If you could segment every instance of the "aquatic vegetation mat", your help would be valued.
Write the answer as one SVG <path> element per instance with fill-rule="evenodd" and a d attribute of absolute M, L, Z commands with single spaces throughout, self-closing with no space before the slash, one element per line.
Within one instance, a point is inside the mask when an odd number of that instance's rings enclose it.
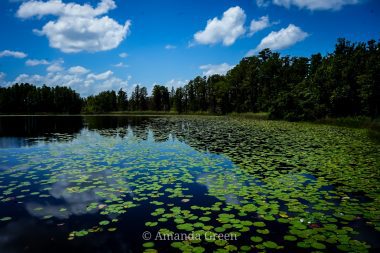
<path fill-rule="evenodd" d="M 54 248 L 58 252 L 69 252 L 80 248 L 80 252 L 103 252 L 106 248 L 114 252 L 229 252 L 370 252 L 380 249 L 378 240 L 380 227 L 380 145 L 371 141 L 364 130 L 299 123 L 234 119 L 219 117 L 164 117 L 160 118 L 147 118 L 140 122 L 131 121 L 112 127 L 97 128 L 93 118 L 84 119 L 84 128 L 75 134 L 57 134 L 48 140 L 34 137 L 33 145 L 0 148 L 0 239 L 0 252 L 22 252 L 26 248 L 31 252 L 45 252 Z"/>

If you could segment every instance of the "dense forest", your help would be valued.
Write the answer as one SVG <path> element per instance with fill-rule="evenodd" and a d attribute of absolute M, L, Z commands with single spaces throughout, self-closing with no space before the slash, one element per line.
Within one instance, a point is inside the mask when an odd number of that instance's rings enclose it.
<path fill-rule="evenodd" d="M 309 58 L 284 56 L 266 49 L 261 51 L 258 55 L 245 58 L 225 75 L 214 75 L 207 77 L 196 77 L 183 87 L 169 89 L 161 85 L 155 85 L 152 94 L 148 96 L 147 88 L 138 86 L 134 88 L 129 99 L 125 90 L 100 92 L 98 95 L 82 98 L 70 88 L 60 87 L 51 88 L 46 86 L 38 87 L 27 84 L 16 84 L 10 87 L 0 88 L 0 113 L 24 113 L 43 112 L 66 113 L 94 113 L 116 111 L 142 111 L 146 110 L 163 111 L 175 111 L 179 113 L 186 113 L 203 111 L 218 114 L 224 114 L 232 112 L 268 112 L 271 118 L 291 120 L 312 120 L 328 116 L 333 117 L 355 116 L 362 115 L 374 118 L 379 116 L 380 102 L 380 43 L 373 40 L 366 43 L 352 43 L 344 39 L 338 39 L 334 52 L 323 56 L 319 53 L 313 55 Z"/>
<path fill-rule="evenodd" d="M 41 87 L 37 87 L 27 83 L 25 84 L 18 84 L 8 87 L 0 87 L 0 113 L 34 113 L 38 112 L 61 113 L 66 113 L 75 114 L 80 113 L 83 105 L 83 100 L 76 92 L 69 88 L 60 86 L 52 87 L 52 88 L 45 85 Z"/>

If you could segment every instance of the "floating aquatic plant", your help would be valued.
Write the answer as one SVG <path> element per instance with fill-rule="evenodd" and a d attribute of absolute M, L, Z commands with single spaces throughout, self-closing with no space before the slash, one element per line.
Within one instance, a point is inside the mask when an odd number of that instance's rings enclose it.
<path fill-rule="evenodd" d="M 146 211 L 141 222 L 142 230 L 150 230 L 169 235 L 179 232 L 193 232 L 205 236 L 206 232 L 237 235 L 238 241 L 230 241 L 218 238 L 209 242 L 203 239 L 185 240 L 166 244 L 162 242 L 143 242 L 141 251 L 156 252 L 167 247 L 186 252 L 208 252 L 210 248 L 218 252 L 243 251 L 285 251 L 287 247 L 310 251 L 340 250 L 344 251 L 367 252 L 371 245 L 363 239 L 357 240 L 358 224 L 375 234 L 380 229 L 379 188 L 380 146 L 371 142 L 364 131 L 337 127 L 269 121 L 257 121 L 214 118 L 151 118 L 146 125 L 137 125 L 128 130 L 124 128 L 92 130 L 86 130 L 68 142 L 54 142 L 25 148 L 0 150 L 0 207 L 2 211 L 1 228 L 18 221 L 21 217 L 11 212 L 14 205 L 24 208 L 30 215 L 44 224 L 61 224 L 63 220 L 76 231 L 66 233 L 69 240 L 76 240 L 80 237 L 122 233 L 124 222 L 134 218 L 137 210 Z M 71 222 L 71 217 L 95 217 L 84 224 Z"/>

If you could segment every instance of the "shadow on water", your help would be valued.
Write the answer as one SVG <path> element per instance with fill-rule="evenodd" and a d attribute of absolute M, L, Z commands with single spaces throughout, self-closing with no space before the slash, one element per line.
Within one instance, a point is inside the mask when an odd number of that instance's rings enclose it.
<path fill-rule="evenodd" d="M 119 129 L 125 129 L 132 126 L 145 126 L 149 123 L 149 118 L 136 116 L 131 117 L 113 116 L 0 116 L 0 148 L 15 147 L 29 146 L 37 144 L 40 142 L 67 141 L 73 140 L 80 132 L 84 128 L 95 131 L 99 131 L 102 134 L 101 130 L 116 129 L 120 131 L 111 133 L 111 135 L 123 135 L 123 131 Z M 146 132 L 140 133 L 142 139 L 145 139 Z M 104 134 L 110 135 L 109 132 Z"/>
<path fill-rule="evenodd" d="M 39 141 L 44 141 L 46 142 L 55 141 L 59 138 L 61 140 L 72 140 L 80 131 L 84 126 L 82 117 L 74 116 L 64 116 L 66 117 L 58 116 L 0 116 L 0 148 L 29 146 L 35 144 Z"/>
<path fill-rule="evenodd" d="M 149 122 L 150 118 L 148 117 L 144 117 L 134 116 L 130 117 L 118 116 L 83 116 L 83 121 L 85 126 L 90 130 L 111 129 L 120 128 L 124 128 L 130 126 L 145 125 Z"/>
<path fill-rule="evenodd" d="M 77 134 L 83 127 L 83 121 L 82 117 L 74 116 L 9 116 L 0 116 L 0 137 L 40 137 L 45 136 L 52 133 L 71 134 Z"/>

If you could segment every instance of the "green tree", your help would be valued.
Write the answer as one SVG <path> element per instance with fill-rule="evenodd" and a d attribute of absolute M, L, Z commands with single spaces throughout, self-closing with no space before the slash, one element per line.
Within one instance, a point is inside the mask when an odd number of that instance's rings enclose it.
<path fill-rule="evenodd" d="M 127 93 L 121 89 L 118 91 L 117 100 L 117 109 L 120 111 L 124 111 L 128 109 L 128 100 Z"/>

